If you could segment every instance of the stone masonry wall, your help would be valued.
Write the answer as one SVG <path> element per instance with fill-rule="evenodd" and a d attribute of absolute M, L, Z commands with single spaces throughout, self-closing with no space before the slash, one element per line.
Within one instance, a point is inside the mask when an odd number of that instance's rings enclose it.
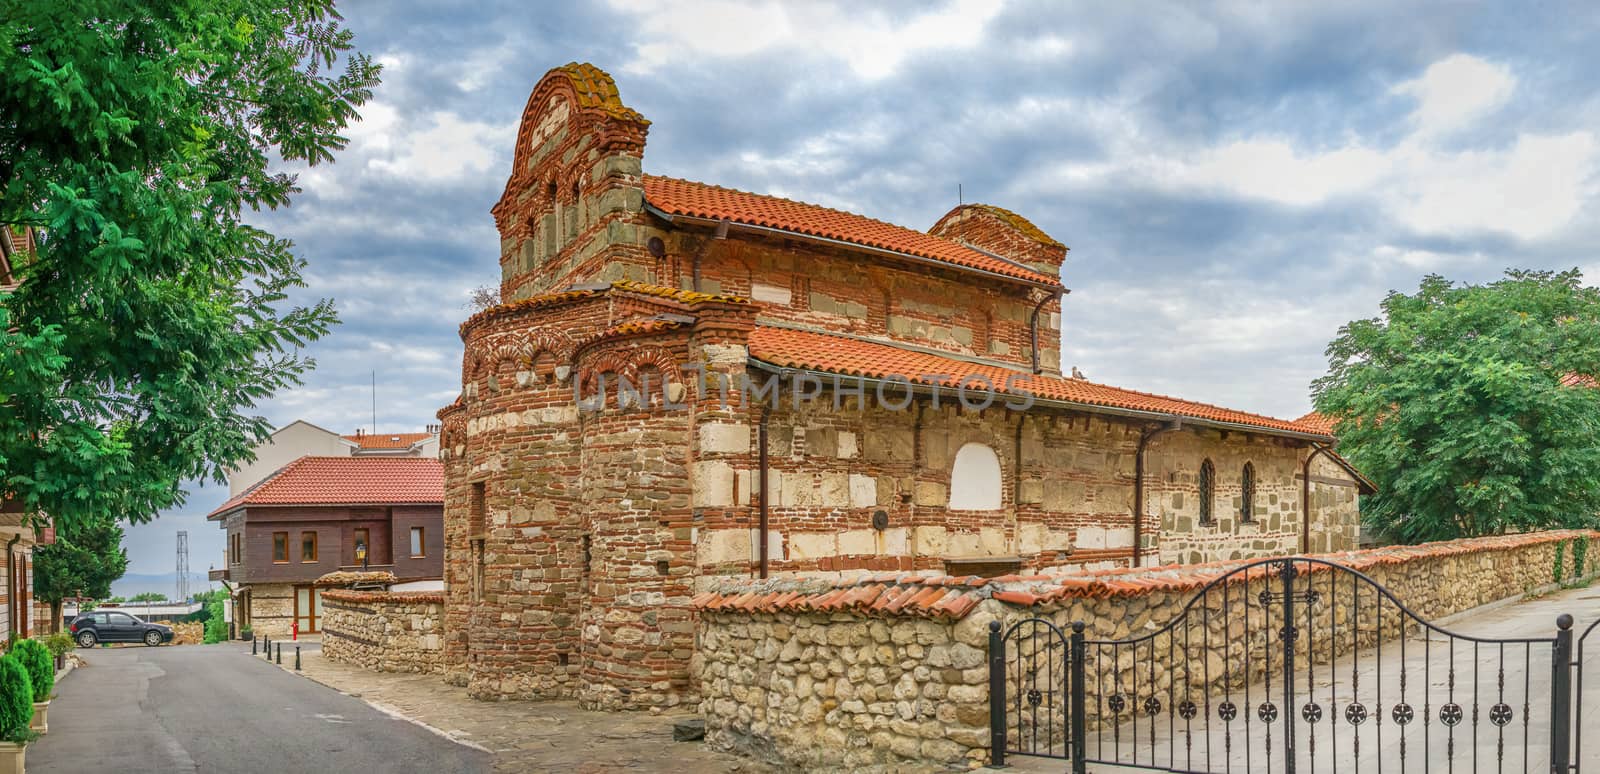
<path fill-rule="evenodd" d="M 443 673 L 444 594 L 434 592 L 370 592 L 330 589 L 323 592 L 322 651 L 328 659 L 383 672 Z"/>
<path fill-rule="evenodd" d="M 294 586 L 290 584 L 250 584 L 250 624 L 255 634 L 279 638 L 291 636 L 294 620 Z"/>
<path fill-rule="evenodd" d="M 782 580 L 730 583 L 695 598 L 700 614 L 700 684 L 708 744 L 803 770 L 928 771 L 978 767 L 988 761 L 988 696 L 986 654 L 990 621 L 1007 626 L 1038 615 L 1068 631 L 1072 621 L 1086 621 L 1089 639 L 1123 639 L 1156 631 L 1174 617 L 1200 587 L 1238 567 L 1238 562 L 1101 572 L 1072 576 L 1013 576 L 988 580 L 883 575 L 852 583 Z M 1424 617 L 1433 620 L 1551 584 L 1556 557 L 1563 558 L 1562 577 L 1590 576 L 1600 569 L 1600 551 L 1586 551 L 1583 567 L 1574 566 L 1574 543 L 1600 538 L 1600 532 L 1572 531 L 1470 540 L 1329 554 L 1322 557 L 1363 571 Z M 1321 616 L 1363 636 L 1308 645 L 1318 663 L 1401 633 L 1401 617 L 1391 613 L 1379 623 L 1371 601 L 1358 612 L 1338 596 L 1351 575 L 1322 571 L 1309 576 L 1310 586 L 1324 593 Z M 1160 663 L 1153 690 L 1164 698 L 1176 679 L 1197 698 L 1224 688 L 1220 669 L 1207 674 L 1204 661 L 1218 656 L 1191 654 L 1200 663 Z M 1243 614 L 1228 620 L 1217 614 L 1212 622 L 1215 641 L 1237 653 L 1266 643 L 1271 629 L 1256 619 L 1254 635 L 1242 636 Z M 1124 646 L 1121 660 L 1100 661 L 1087 689 L 1090 703 L 1117 684 L 1132 685 L 1132 660 Z M 1231 576 L 1235 603 L 1277 581 L 1258 572 Z M 1155 651 L 1166 650 L 1166 641 L 1157 636 Z M 1231 674 L 1235 688 L 1247 675 Z"/>

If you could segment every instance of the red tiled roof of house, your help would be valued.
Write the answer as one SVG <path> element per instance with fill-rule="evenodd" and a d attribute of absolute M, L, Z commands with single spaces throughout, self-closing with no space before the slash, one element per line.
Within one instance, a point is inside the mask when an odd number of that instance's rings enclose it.
<path fill-rule="evenodd" d="M 955 388 L 964 379 L 980 376 L 987 379 L 998 395 L 1022 395 L 1029 392 L 1039 399 L 1178 416 L 1285 433 L 1325 435 L 1293 422 L 1176 398 L 1107 386 L 1079 379 L 1037 375 L 996 365 L 974 363 L 934 354 L 830 334 L 760 326 L 749 337 L 749 351 L 753 358 L 781 367 L 806 369 L 869 378 L 903 377 L 915 384 Z M 943 380 L 922 378 L 926 375 L 950 374 Z M 968 389 L 983 389 L 981 382 L 971 381 Z M 1007 391 L 1008 379 L 1013 389 Z"/>
<path fill-rule="evenodd" d="M 1309 431 L 1331 436 L 1336 422 L 1334 418 L 1313 410 L 1295 420 L 1295 424 L 1301 425 Z"/>
<path fill-rule="evenodd" d="M 1059 279 L 946 239 L 856 214 L 798 201 L 740 191 L 702 183 L 652 175 L 644 175 L 645 198 L 650 205 L 670 214 L 766 227 L 896 252 L 1055 287 L 1060 285 Z"/>
<path fill-rule="evenodd" d="M 257 505 L 360 505 L 443 504 L 443 469 L 439 460 L 430 458 L 398 457 L 328 457 L 308 455 L 298 458 L 212 511 L 206 518 L 211 519 L 242 506 Z"/>
<path fill-rule="evenodd" d="M 406 448 L 433 437 L 432 433 L 423 432 L 419 433 L 367 433 L 343 435 L 343 439 L 356 443 L 361 449 L 393 449 Z"/>
<path fill-rule="evenodd" d="M 1600 380 L 1597 380 L 1594 376 L 1576 373 L 1570 373 L 1563 376 L 1560 381 L 1562 386 L 1571 387 L 1581 386 L 1595 388 L 1600 388 Z"/>

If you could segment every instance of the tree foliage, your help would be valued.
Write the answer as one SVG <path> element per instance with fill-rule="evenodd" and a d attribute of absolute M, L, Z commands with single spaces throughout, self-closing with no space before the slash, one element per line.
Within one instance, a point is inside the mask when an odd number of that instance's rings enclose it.
<path fill-rule="evenodd" d="M 378 67 L 354 48 L 330 0 L 7 0 L 0 22 L 0 222 L 43 229 L 37 253 L 21 261 L 21 287 L 0 301 L 0 481 L 33 514 L 48 513 L 61 525 L 107 513 L 139 523 L 183 501 L 182 480 L 219 480 L 271 431 L 265 419 L 250 413 L 257 403 L 298 382 L 311 363 L 299 350 L 337 322 L 329 300 L 297 307 L 288 301 L 304 267 L 287 242 L 245 222 L 247 210 L 284 207 L 298 189 L 284 164 L 328 162 L 348 141 L 341 134 L 378 81 Z"/>
<path fill-rule="evenodd" d="M 121 545 L 123 530 L 115 521 L 105 518 L 92 521 L 73 521 L 58 529 L 56 543 L 34 548 L 34 593 L 36 598 L 55 606 L 67 597 L 80 596 L 102 599 L 110 594 L 111 585 L 125 573 L 128 559 Z"/>
<path fill-rule="evenodd" d="M 1381 535 L 1404 543 L 1595 523 L 1600 509 L 1600 389 L 1582 375 L 1600 375 L 1600 289 L 1583 286 L 1580 272 L 1511 271 L 1502 279 L 1485 285 L 1457 284 L 1438 276 L 1427 276 L 1413 296 L 1392 292 L 1382 303 L 1382 316 L 1345 325 L 1327 349 L 1331 370 L 1313 384 L 1317 410 L 1335 418 L 1340 450 L 1380 488 L 1363 502 L 1364 517 Z"/>

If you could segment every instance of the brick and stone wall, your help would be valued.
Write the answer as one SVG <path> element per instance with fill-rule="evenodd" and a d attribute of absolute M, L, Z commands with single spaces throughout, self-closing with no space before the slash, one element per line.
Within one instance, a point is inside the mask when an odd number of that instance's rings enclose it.
<path fill-rule="evenodd" d="M 444 594 L 433 592 L 371 592 L 331 589 L 323 592 L 322 653 L 329 659 L 362 667 L 373 671 L 443 673 Z"/>
<path fill-rule="evenodd" d="M 250 619 L 248 623 L 256 635 L 266 635 L 276 639 L 291 636 L 294 623 L 295 590 L 293 584 L 251 584 L 247 587 L 250 594 Z"/>
<path fill-rule="evenodd" d="M 884 575 L 844 584 L 807 580 L 731 581 L 696 598 L 701 646 L 697 667 L 709 745 L 808 770 L 933 770 L 978 767 L 988 760 L 988 693 L 986 657 L 989 622 L 1009 625 L 1038 615 L 1068 631 L 1072 621 L 1085 621 L 1089 639 L 1120 639 L 1148 634 L 1165 625 L 1205 585 L 1241 564 L 1226 562 L 1206 565 L 1111 570 L 1072 576 L 1013 576 L 988 580 Z M 1562 577 L 1591 576 L 1600 568 L 1600 551 L 1574 551 L 1575 544 L 1600 538 L 1600 532 L 1573 531 L 1459 541 L 1332 554 L 1321 557 L 1363 571 L 1423 617 L 1435 619 L 1551 585 L 1557 556 L 1562 558 Z M 1372 592 L 1359 612 L 1337 593 L 1350 583 L 1346 574 L 1323 571 L 1309 575 L 1310 587 L 1323 591 L 1322 614 L 1349 633 L 1351 621 L 1359 621 L 1360 647 L 1399 635 L 1402 618 L 1390 612 L 1379 624 Z M 1256 620 L 1253 639 L 1241 634 L 1244 616 L 1225 622 L 1219 614 L 1213 622 L 1217 642 L 1238 649 L 1259 645 L 1265 653 L 1272 628 Z M 1212 674 L 1212 683 L 1192 682 L 1194 691 L 1219 690 L 1223 677 L 1199 663 L 1162 663 L 1160 681 L 1180 675 Z M 1088 688 L 1091 701 L 1133 663 L 1124 646 L 1119 661 L 1105 661 Z M 1277 579 L 1258 574 L 1234 576 L 1234 600 L 1254 595 Z M 1316 645 L 1319 664 L 1351 649 L 1343 637 Z M 1158 636 L 1155 652 L 1167 649 Z"/>

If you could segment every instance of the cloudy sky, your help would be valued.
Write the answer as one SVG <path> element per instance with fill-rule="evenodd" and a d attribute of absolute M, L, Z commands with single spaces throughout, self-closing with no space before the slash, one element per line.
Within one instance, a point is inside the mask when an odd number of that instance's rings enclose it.
<path fill-rule="evenodd" d="M 1387 290 L 1410 290 L 1429 272 L 1469 282 L 1491 279 L 1506 267 L 1581 268 L 1600 283 L 1598 178 L 1597 16 L 1578 3 L 1545 19 L 1508 4 L 1353 2 L 1328 3 L 1054 2 L 605 2 L 555 3 L 370 0 L 340 5 L 361 46 L 385 64 L 385 80 L 335 165 L 302 171 L 303 193 L 290 208 L 262 219 L 309 260 L 309 295 L 335 298 L 344 323 L 313 349 L 320 365 L 306 387 L 260 407 L 277 424 L 302 418 L 345 433 L 371 422 L 374 371 L 379 429 L 418 430 L 458 391 L 460 344 L 456 334 L 470 287 L 498 282 L 497 239 L 488 211 L 505 183 L 518 116 L 541 74 L 568 61 L 588 61 L 614 74 L 625 102 L 652 120 L 645 170 L 834 206 L 923 229 L 957 203 L 957 195 L 1014 209 L 1066 244 L 1063 362 L 1094 380 L 1292 418 L 1309 409 L 1308 383 L 1324 370 L 1323 348 L 1343 322 L 1372 315 Z M 222 500 L 218 487 L 196 488 L 189 506 L 129 532 L 130 572 L 171 572 L 174 531 L 188 528 L 197 571 L 221 559 L 222 534 L 202 516 Z"/>

